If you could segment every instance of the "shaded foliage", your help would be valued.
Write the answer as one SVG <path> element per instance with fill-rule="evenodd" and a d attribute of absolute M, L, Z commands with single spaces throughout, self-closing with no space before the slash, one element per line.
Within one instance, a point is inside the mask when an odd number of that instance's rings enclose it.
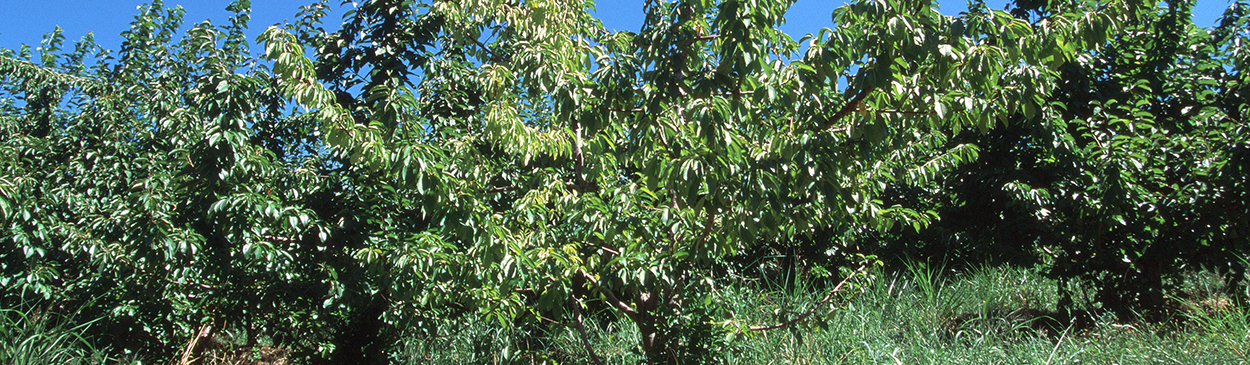
<path fill-rule="evenodd" d="M 1128 320 L 1143 312 L 1156 316 L 1165 304 L 1164 296 L 1187 270 L 1211 269 L 1238 279 L 1245 271 L 1248 190 L 1244 176 L 1248 110 L 1245 67 L 1246 3 L 1235 3 L 1214 29 L 1200 29 L 1191 22 L 1192 2 L 1181 2 L 1143 13 L 1097 51 L 1061 67 L 1056 91 L 1047 102 L 1049 108 L 1037 118 L 1021 115 L 1007 127 L 980 134 L 964 134 L 954 139 L 982 147 L 979 159 L 943 176 L 938 189 L 899 188 L 899 199 L 922 200 L 939 211 L 939 221 L 921 232 L 888 238 L 881 249 L 908 252 L 915 257 L 965 263 L 1045 264 L 1056 279 L 1094 283 L 1100 305 Z M 1064 6 L 1062 2 L 1041 3 L 1019 2 L 1012 14 L 1035 23 L 1044 23 Z"/>

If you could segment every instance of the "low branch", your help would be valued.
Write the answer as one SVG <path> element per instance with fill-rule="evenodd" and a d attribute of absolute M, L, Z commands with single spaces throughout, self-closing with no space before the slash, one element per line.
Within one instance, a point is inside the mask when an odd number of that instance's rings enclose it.
<path fill-rule="evenodd" d="M 638 314 L 635 310 L 619 300 L 616 296 L 609 291 L 604 289 L 595 278 L 587 273 L 583 270 L 579 270 L 582 275 L 590 282 L 592 283 L 597 291 L 604 296 L 609 303 L 624 313 L 632 319 L 636 318 Z"/>
<path fill-rule="evenodd" d="M 753 326 L 748 329 L 758 331 L 763 331 L 785 327 L 802 320 L 815 313 L 815 311 L 826 304 L 836 293 L 840 292 L 842 287 L 851 279 L 866 269 L 868 265 L 865 265 L 860 267 L 854 272 L 835 286 L 819 303 L 803 314 L 793 319 L 782 323 L 766 326 Z"/>
<path fill-rule="evenodd" d="M 696 249 L 702 249 L 702 245 L 706 243 L 707 239 L 711 233 L 712 228 L 717 214 L 713 212 L 708 215 L 705 225 L 704 229 L 701 234 L 697 239 Z"/>
<path fill-rule="evenodd" d="M 570 297 L 570 304 L 573 308 L 576 328 L 580 334 L 584 347 L 595 364 L 603 365 L 604 364 L 593 349 L 589 340 L 587 332 L 583 322 L 583 316 L 577 301 Z"/>

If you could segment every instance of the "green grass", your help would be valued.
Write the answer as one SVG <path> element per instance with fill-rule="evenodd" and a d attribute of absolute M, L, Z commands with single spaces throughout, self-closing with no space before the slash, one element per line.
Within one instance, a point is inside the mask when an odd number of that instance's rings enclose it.
<path fill-rule="evenodd" d="M 849 281 L 849 286 L 809 319 L 784 328 L 760 332 L 744 330 L 747 326 L 780 323 L 813 307 L 825 293 L 798 280 L 748 282 L 717 289 L 718 317 L 731 322 L 715 324 L 722 329 L 720 357 L 727 364 L 1250 364 L 1250 314 L 1245 303 L 1235 303 L 1224 294 L 1228 285 L 1209 273 L 1195 273 L 1188 277 L 1173 298 L 1180 305 L 1171 321 L 1155 323 L 1118 323 L 1111 314 L 1078 321 L 1067 321 L 1057 314 L 1056 283 L 1029 269 L 993 268 L 956 273 L 941 267 L 917 265 L 898 275 L 878 273 Z M 591 364 L 580 334 L 573 326 L 548 322 L 505 328 L 492 321 L 467 319 L 445 324 L 440 337 L 409 334 L 391 350 L 390 357 L 397 364 Z M 0 364 L 64 364 L 115 363 L 84 339 L 90 323 L 75 326 L 67 318 L 3 309 L 0 321 Z M 588 316 L 586 323 L 590 346 L 605 364 L 639 364 L 642 359 L 637 350 L 638 332 L 631 322 L 603 312 Z M 1076 286 L 1078 305 L 1096 309 Z"/>
<path fill-rule="evenodd" d="M 1111 316 L 1096 318 L 1093 324 L 1082 327 L 1075 323 L 1054 323 L 1053 313 L 1055 304 L 1054 283 L 1024 270 L 1000 269 L 982 271 L 945 280 L 922 268 L 914 268 L 909 278 L 897 277 L 867 284 L 859 294 L 844 301 L 839 309 L 833 311 L 826 326 L 814 327 L 749 337 L 748 349 L 730 363 L 825 364 L 1069 364 L 1077 363 L 1122 364 L 1218 364 L 1246 362 L 1245 353 L 1250 334 L 1244 308 L 1233 308 L 1217 313 L 1193 312 L 1191 321 L 1155 324 L 1117 324 Z"/>
<path fill-rule="evenodd" d="M 107 359 L 102 352 L 83 337 L 92 323 L 69 325 L 73 322 L 68 318 L 63 318 L 40 310 L 26 311 L 3 309 L 0 312 L 0 364 L 14 365 L 37 364 L 91 364 L 104 363 Z"/>
<path fill-rule="evenodd" d="M 1216 308 L 1201 307 L 1200 302 L 1167 323 L 1118 323 L 1111 314 L 1080 322 L 1061 322 L 1055 312 L 1057 303 L 1056 282 L 1027 269 L 994 268 L 954 274 L 939 267 L 916 266 L 900 275 L 880 275 L 862 280 L 818 312 L 818 320 L 809 320 L 793 326 L 764 332 L 750 331 L 726 333 L 733 338 L 723 356 L 727 364 L 1230 364 L 1250 363 L 1246 356 L 1250 348 L 1250 318 L 1244 305 Z M 470 364 L 545 363 L 586 364 L 590 361 L 575 329 L 557 325 L 510 331 L 482 324 L 470 324 L 461 335 L 434 339 L 412 338 L 394 352 L 398 363 Z M 777 323 L 814 305 L 823 295 L 801 285 L 788 285 L 785 291 L 778 282 L 725 288 L 726 314 L 744 326 Z M 628 321 L 618 320 L 602 325 L 587 323 L 593 349 L 608 364 L 637 364 L 641 358 L 635 351 L 637 332 Z"/>

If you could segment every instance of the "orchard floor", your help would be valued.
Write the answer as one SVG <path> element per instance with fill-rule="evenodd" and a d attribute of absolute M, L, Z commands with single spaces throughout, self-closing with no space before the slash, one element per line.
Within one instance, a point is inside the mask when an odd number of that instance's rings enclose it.
<path fill-rule="evenodd" d="M 768 331 L 726 331 L 725 338 L 717 343 L 719 360 L 732 364 L 1250 364 L 1250 314 L 1245 305 L 1235 305 L 1222 292 L 1225 286 L 1212 275 L 1197 272 L 1186 279 L 1183 292 L 1172 297 L 1172 310 L 1164 321 L 1122 323 L 1113 316 L 1093 308 L 1066 317 L 1056 313 L 1056 283 L 1032 271 L 1019 269 L 990 269 L 940 280 L 934 271 L 913 269 L 909 275 L 879 276 L 862 281 L 820 310 L 818 318 L 790 327 Z M 587 364 L 592 362 L 576 328 L 556 325 L 545 326 L 538 341 L 533 334 L 476 324 L 465 330 L 466 335 L 433 339 L 414 338 L 402 344 L 393 354 L 399 363 L 472 364 L 535 363 Z M 735 326 L 780 323 L 779 312 L 799 313 L 818 301 L 823 295 L 792 284 L 789 290 L 766 289 L 786 286 L 779 283 L 757 283 L 724 292 L 735 321 L 722 325 Z M 622 320 L 599 324 L 588 323 L 591 347 L 604 364 L 636 364 L 643 358 L 635 351 L 637 334 L 630 322 Z M 499 357 L 502 353 L 513 354 L 511 362 Z"/>
<path fill-rule="evenodd" d="M 814 306 L 825 293 L 797 282 L 752 282 L 723 288 L 719 293 L 726 320 L 703 326 L 716 337 L 705 343 L 708 357 L 686 356 L 672 363 L 786 364 L 1249 364 L 1250 356 L 1250 310 L 1224 293 L 1246 289 L 1244 282 L 1227 284 L 1211 273 L 1190 274 L 1177 292 L 1171 294 L 1172 307 L 1162 320 L 1123 322 L 1091 305 L 1074 316 L 1057 313 L 1056 283 L 1031 270 L 1002 268 L 939 275 L 938 270 L 915 269 L 900 275 L 877 274 L 858 278 L 808 319 L 783 328 L 766 331 L 745 330 L 748 326 L 781 322 Z M 604 312 L 586 319 L 588 347 L 575 327 L 555 320 L 507 328 L 490 321 L 473 321 L 438 336 L 405 334 L 387 356 L 395 364 L 594 364 L 588 346 L 603 364 L 639 364 L 635 326 Z M 109 344 L 91 344 L 78 337 L 90 327 L 62 325 L 34 314 L 7 310 L 0 326 L 0 361 L 6 364 L 114 363 L 291 365 L 304 363 L 281 346 L 233 346 L 227 330 L 193 356 L 151 362 L 104 355 Z"/>

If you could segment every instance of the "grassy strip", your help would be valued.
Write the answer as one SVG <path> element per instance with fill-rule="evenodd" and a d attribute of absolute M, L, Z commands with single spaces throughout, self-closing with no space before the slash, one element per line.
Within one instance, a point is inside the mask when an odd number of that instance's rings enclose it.
<path fill-rule="evenodd" d="M 1222 283 L 1211 283 L 1210 276 L 1195 275 L 1188 279 L 1173 320 L 1161 323 L 1118 323 L 1112 315 L 1066 316 L 1056 312 L 1056 282 L 1027 269 L 997 268 L 958 273 L 916 265 L 903 274 L 870 276 L 856 281 L 814 312 L 811 318 L 769 332 L 746 330 L 751 326 L 785 322 L 818 305 L 827 290 L 806 287 L 802 281 L 744 283 L 718 289 L 722 311 L 717 318 L 732 318 L 731 322 L 711 324 L 724 336 L 713 343 L 724 364 L 1065 364 L 1084 363 L 1153 364 L 1200 364 L 1250 363 L 1250 311 L 1222 296 Z M 444 324 L 453 331 L 440 337 L 408 336 L 390 351 L 393 364 L 583 364 L 591 362 L 581 331 L 570 323 L 562 325 L 552 321 L 505 329 L 490 321 Z M 83 338 L 91 324 L 72 325 L 69 319 L 34 311 L 0 310 L 0 364 L 77 364 L 116 363 Z M 603 312 L 587 316 L 583 326 L 590 346 L 605 364 L 638 364 L 642 359 L 636 348 L 638 333 L 632 323 Z M 298 364 L 279 348 L 264 347 L 275 354 L 251 353 L 223 347 L 219 353 L 205 353 L 204 364 Z M 1097 305 L 1086 300 L 1087 313 L 1096 313 Z"/>
<path fill-rule="evenodd" d="M 855 290 L 834 300 L 816 315 L 824 317 L 774 331 L 729 331 L 723 351 L 725 364 L 1060 364 L 1087 363 L 1152 364 L 1205 364 L 1246 363 L 1250 344 L 1250 317 L 1244 307 L 1229 306 L 1214 309 L 1194 303 L 1168 323 L 1118 323 L 1111 314 L 1064 320 L 1056 311 L 1056 282 L 1029 270 L 1000 268 L 980 270 L 969 274 L 943 273 L 940 269 L 917 267 L 902 275 L 878 277 L 860 282 Z M 415 337 L 402 343 L 393 354 L 397 363 L 469 364 L 548 363 L 586 364 L 590 361 L 574 329 L 554 325 L 537 328 L 510 330 L 469 322 L 461 335 L 432 339 Z M 784 291 L 777 282 L 726 288 L 726 310 L 741 324 L 777 323 L 816 304 L 819 291 L 792 284 Z M 642 359 L 635 351 L 637 333 L 629 321 L 600 322 L 586 321 L 592 345 L 605 364 L 636 364 Z"/>

